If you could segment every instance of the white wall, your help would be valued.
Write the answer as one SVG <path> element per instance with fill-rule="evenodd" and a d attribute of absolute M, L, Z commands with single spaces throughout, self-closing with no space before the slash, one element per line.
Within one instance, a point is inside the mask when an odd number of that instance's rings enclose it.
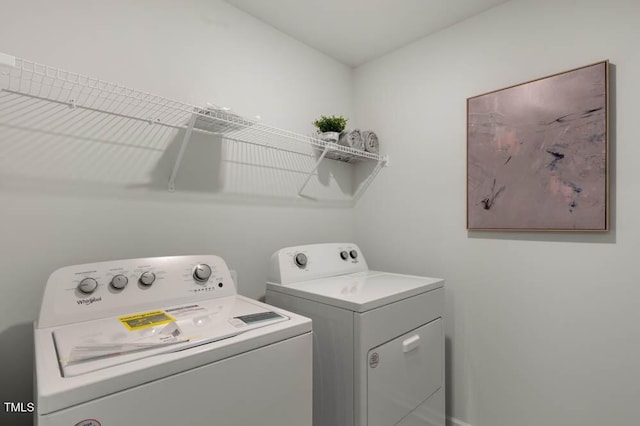
<path fill-rule="evenodd" d="M 426 38 L 355 70 L 355 107 L 360 127 L 377 129 L 391 163 L 370 188 L 356 208 L 356 238 L 371 267 L 444 277 L 447 284 L 448 414 L 476 426 L 591 426 L 638 424 L 638 398 L 640 394 L 640 291 L 637 259 L 640 247 L 640 172 L 637 159 L 640 155 L 638 110 L 640 63 L 637 42 L 640 38 L 640 2 L 633 0 L 600 1 L 596 0 L 515 0 Z M 612 64 L 611 133 L 612 229 L 608 234 L 564 233 L 482 233 L 465 231 L 466 98 L 608 58 Z"/>
<path fill-rule="evenodd" d="M 119 140 L 122 144 L 91 142 L 12 128 L 7 112 L 8 98 L 0 98 L 0 267 L 0 287 L 0 401 L 32 401 L 32 322 L 37 316 L 43 287 L 50 272 L 63 266 L 110 259 L 201 253 L 217 253 L 239 272 L 241 293 L 255 298 L 263 295 L 268 257 L 275 249 L 295 244 L 353 239 L 352 210 L 327 203 L 295 203 L 295 196 L 284 201 L 263 190 L 259 168 L 247 168 L 232 184 L 253 195 L 224 198 L 195 182 L 208 179 L 218 164 L 196 156 L 210 149 L 211 141 L 195 140 L 189 150 L 200 168 L 185 167 L 178 177 L 176 194 L 167 193 L 166 184 L 173 163 L 164 159 L 161 149 L 169 143 L 164 133 L 140 136 L 142 141 Z M 211 101 L 250 116 L 261 113 L 264 123 L 307 134 L 312 131 L 311 122 L 321 114 L 334 113 L 352 116 L 351 69 L 286 36 L 219 0 L 86 1 L 4 0 L 0 3 L 0 51 L 198 105 Z M 313 183 L 324 194 L 340 199 L 349 188 L 350 169 L 337 165 L 321 170 L 321 178 Z M 10 418 L 13 425 L 32 424 L 29 414 Z M 37 125 L 37 117 L 32 117 L 23 125 Z M 55 126 L 64 126 L 64 115 Z"/>

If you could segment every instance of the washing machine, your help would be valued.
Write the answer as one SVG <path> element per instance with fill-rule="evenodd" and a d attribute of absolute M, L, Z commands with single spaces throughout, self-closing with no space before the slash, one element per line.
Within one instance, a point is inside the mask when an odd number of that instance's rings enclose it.
<path fill-rule="evenodd" d="M 296 426 L 312 424 L 312 345 L 311 322 L 308 318 L 238 295 L 230 271 L 222 258 L 212 255 L 197 255 L 132 259 L 71 266 L 54 271 L 47 282 L 35 331 L 36 426 L 119 426 L 132 425 L 245 426 L 249 425 Z"/>
<path fill-rule="evenodd" d="M 444 283 L 442 279 L 375 271 L 370 271 L 360 249 L 355 244 L 338 243 L 298 246 L 281 249 L 272 255 L 265 302 L 313 319 L 314 343 L 313 376 L 314 384 L 313 426 L 445 426 L 444 336 L 443 325 Z"/>

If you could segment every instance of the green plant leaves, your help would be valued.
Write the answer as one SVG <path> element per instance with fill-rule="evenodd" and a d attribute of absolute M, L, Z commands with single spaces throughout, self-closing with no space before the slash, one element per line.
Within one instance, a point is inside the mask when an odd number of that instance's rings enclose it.
<path fill-rule="evenodd" d="M 321 116 L 321 118 L 313 122 L 313 123 L 318 129 L 321 133 L 328 132 L 336 132 L 341 133 L 345 129 L 348 119 L 341 116 Z"/>

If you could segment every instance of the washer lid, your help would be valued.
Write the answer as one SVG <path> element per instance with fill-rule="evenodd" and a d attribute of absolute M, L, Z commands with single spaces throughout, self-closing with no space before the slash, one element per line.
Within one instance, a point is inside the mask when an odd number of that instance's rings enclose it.
<path fill-rule="evenodd" d="M 268 283 L 266 287 L 270 290 L 320 302 L 356 312 L 363 312 L 438 288 L 443 287 L 444 283 L 443 279 L 373 271 L 367 271 L 321 279 L 305 281 L 284 285 Z"/>
<path fill-rule="evenodd" d="M 73 324 L 57 328 L 53 333 L 59 363 L 63 377 L 71 377 L 152 356 L 181 350 L 233 337 L 245 332 L 283 321 L 288 321 L 288 317 L 237 297 L 228 297 L 195 303 L 190 303 L 159 309 Z"/>

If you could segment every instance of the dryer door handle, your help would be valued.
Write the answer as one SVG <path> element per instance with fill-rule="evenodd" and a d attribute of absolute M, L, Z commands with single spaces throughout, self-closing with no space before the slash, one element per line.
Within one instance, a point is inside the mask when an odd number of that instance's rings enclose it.
<path fill-rule="evenodd" d="M 406 339 L 402 343 L 403 352 L 406 353 L 411 351 L 417 348 L 420 344 L 420 335 L 416 334 L 411 337 Z"/>

